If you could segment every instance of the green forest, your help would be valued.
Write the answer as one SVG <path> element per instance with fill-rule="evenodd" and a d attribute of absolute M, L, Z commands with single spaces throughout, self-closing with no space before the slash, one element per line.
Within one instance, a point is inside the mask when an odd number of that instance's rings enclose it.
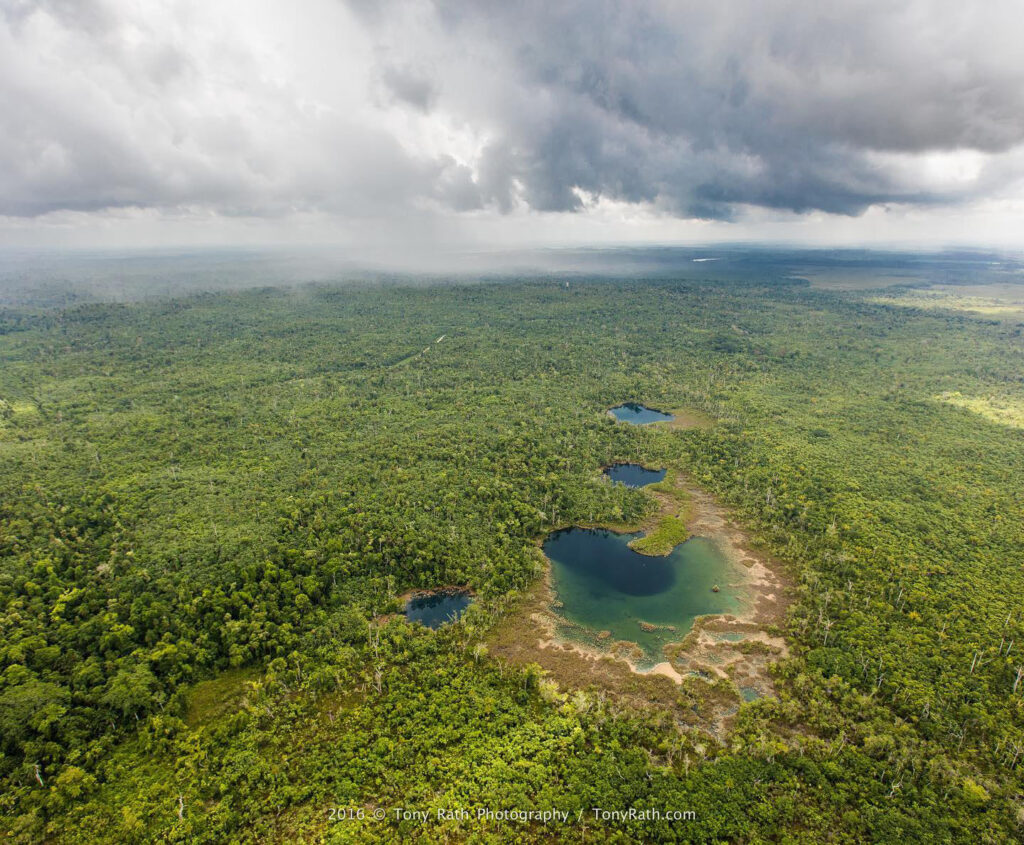
<path fill-rule="evenodd" d="M 1024 430 L 1015 417 L 980 414 L 974 406 L 1019 407 L 1024 395 L 1024 335 L 1016 320 L 852 292 L 817 290 L 802 282 L 535 279 L 469 284 L 314 285 L 213 293 L 131 303 L 0 309 L 0 838 L 13 843 L 442 842 L 1009 842 L 1024 838 Z M 537 543 L 557 525 L 633 522 L 652 512 L 651 493 L 604 482 L 597 469 L 621 460 L 676 467 L 730 510 L 795 585 L 783 628 L 790 655 L 773 666 L 776 695 L 743 704 L 724 739 L 598 689 L 558 687 L 537 667 L 511 665 L 487 653 L 487 634 L 544 572 Z M 458 623 L 432 631 L 403 619 L 403 593 L 466 584 L 477 598 Z M 691 410 L 715 422 L 690 430 L 619 425 L 605 411 L 627 401 Z M 681 820 L 592 810 L 686 811 Z M 479 809 L 538 813 L 532 817 L 475 816 Z"/>

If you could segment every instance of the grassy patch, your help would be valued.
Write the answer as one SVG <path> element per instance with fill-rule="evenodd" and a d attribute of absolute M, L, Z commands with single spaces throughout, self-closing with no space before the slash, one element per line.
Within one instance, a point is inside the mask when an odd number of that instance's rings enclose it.
<path fill-rule="evenodd" d="M 238 707 L 246 691 L 246 682 L 257 679 L 260 672 L 251 668 L 227 670 L 214 678 L 197 683 L 189 694 L 186 723 L 193 728 L 206 723 Z"/>
<path fill-rule="evenodd" d="M 685 408 L 678 408 L 667 411 L 675 418 L 662 424 L 667 428 L 682 430 L 711 428 L 715 424 L 715 420 L 708 415 L 698 410 Z"/>
<path fill-rule="evenodd" d="M 957 392 L 945 392 L 936 397 L 938 401 L 968 410 L 998 424 L 1024 429 L 1024 400 L 1007 397 L 967 397 Z"/>
<path fill-rule="evenodd" d="M 946 310 L 975 316 L 1013 321 L 1024 319 L 1024 299 L 1019 291 L 999 291 L 997 295 L 983 296 L 973 295 L 961 288 L 916 290 L 895 295 L 882 295 L 868 300 L 879 304 L 892 305 L 930 310 Z"/>
<path fill-rule="evenodd" d="M 34 418 L 39 416 L 39 409 L 34 403 L 26 401 L 14 401 L 9 403 L 9 407 L 15 420 L 24 420 Z"/>

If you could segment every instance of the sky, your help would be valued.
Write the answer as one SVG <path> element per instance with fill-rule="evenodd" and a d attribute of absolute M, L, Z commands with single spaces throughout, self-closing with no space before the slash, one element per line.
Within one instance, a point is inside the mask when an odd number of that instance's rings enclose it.
<path fill-rule="evenodd" d="M 755 242 L 817 245 L 1024 246 L 1024 63 L 1020 0 L 933 0 L 813 2 L 806 0 L 301 0 L 0 0 L 0 245 L 11 247 L 272 244 L 326 244 L 375 252 L 593 244 Z"/>

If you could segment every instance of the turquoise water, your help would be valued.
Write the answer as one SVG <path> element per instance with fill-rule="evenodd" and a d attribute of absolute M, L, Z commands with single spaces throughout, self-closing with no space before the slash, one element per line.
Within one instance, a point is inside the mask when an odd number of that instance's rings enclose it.
<path fill-rule="evenodd" d="M 638 488 L 662 481 L 666 474 L 666 469 L 654 470 L 646 468 L 641 465 L 632 463 L 618 463 L 605 469 L 604 473 L 611 481 L 623 484 L 630 487 Z"/>
<path fill-rule="evenodd" d="M 638 425 L 644 425 L 662 421 L 670 421 L 674 419 L 673 415 L 661 412 L 636 403 L 624 403 L 624 404 L 611 408 L 610 412 L 617 420 Z"/>
<path fill-rule="evenodd" d="M 635 552 L 626 544 L 639 534 L 616 534 L 608 530 L 572 528 L 552 533 L 544 543 L 544 551 L 552 563 L 552 583 L 559 606 L 557 611 L 567 623 L 561 635 L 592 645 L 607 645 L 623 640 L 635 643 L 642 649 L 646 667 L 664 660 L 663 646 L 683 639 L 699 615 L 733 613 L 742 606 L 739 592 L 729 585 L 729 563 L 715 544 L 706 538 L 694 537 L 676 547 L 667 557 L 650 557 Z M 603 630 L 611 633 L 603 639 L 597 636 Z M 721 591 L 712 591 L 717 584 Z"/>
<path fill-rule="evenodd" d="M 472 600 L 471 596 L 464 592 L 453 591 L 444 593 L 416 596 L 409 599 L 406 604 L 405 611 L 407 619 L 411 622 L 417 621 L 429 628 L 436 629 L 442 625 L 457 620 L 461 616 Z"/>

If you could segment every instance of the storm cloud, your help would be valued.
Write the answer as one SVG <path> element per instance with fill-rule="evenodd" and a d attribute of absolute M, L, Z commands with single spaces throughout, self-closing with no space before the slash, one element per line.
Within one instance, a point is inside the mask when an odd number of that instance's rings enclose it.
<path fill-rule="evenodd" d="M 394 52 L 418 56 L 425 74 L 433 67 L 438 106 L 483 129 L 493 140 L 482 152 L 479 169 L 495 176 L 481 185 L 490 200 L 506 206 L 517 191 L 534 209 L 580 209 L 587 194 L 659 205 L 679 215 L 728 216 L 736 204 L 853 214 L 875 203 L 942 203 L 984 193 L 1020 176 L 1018 147 L 1024 140 L 1024 57 L 1014 37 L 1020 9 L 1013 3 L 992 4 L 852 2 L 819 6 L 800 2 L 643 2 L 612 0 L 473 2 L 438 0 L 431 7 L 437 25 L 432 38 L 421 39 L 400 21 L 417 19 L 421 3 L 393 2 L 363 15 Z"/>
<path fill-rule="evenodd" d="M 951 206 L 990 197 L 1017 197 L 1024 167 L 1024 52 L 1019 49 L 1019 3 L 889 2 L 656 2 L 652 0 L 473 0 L 308 0 L 298 4 L 166 2 L 141 5 L 119 0 L 0 0 L 0 215 L 29 218 L 59 211 L 92 212 L 118 207 L 265 217 L 312 211 L 346 217 L 424 213 L 584 212 L 603 201 L 635 205 L 664 216 L 728 220 L 748 208 L 855 215 L 874 205 Z"/>

